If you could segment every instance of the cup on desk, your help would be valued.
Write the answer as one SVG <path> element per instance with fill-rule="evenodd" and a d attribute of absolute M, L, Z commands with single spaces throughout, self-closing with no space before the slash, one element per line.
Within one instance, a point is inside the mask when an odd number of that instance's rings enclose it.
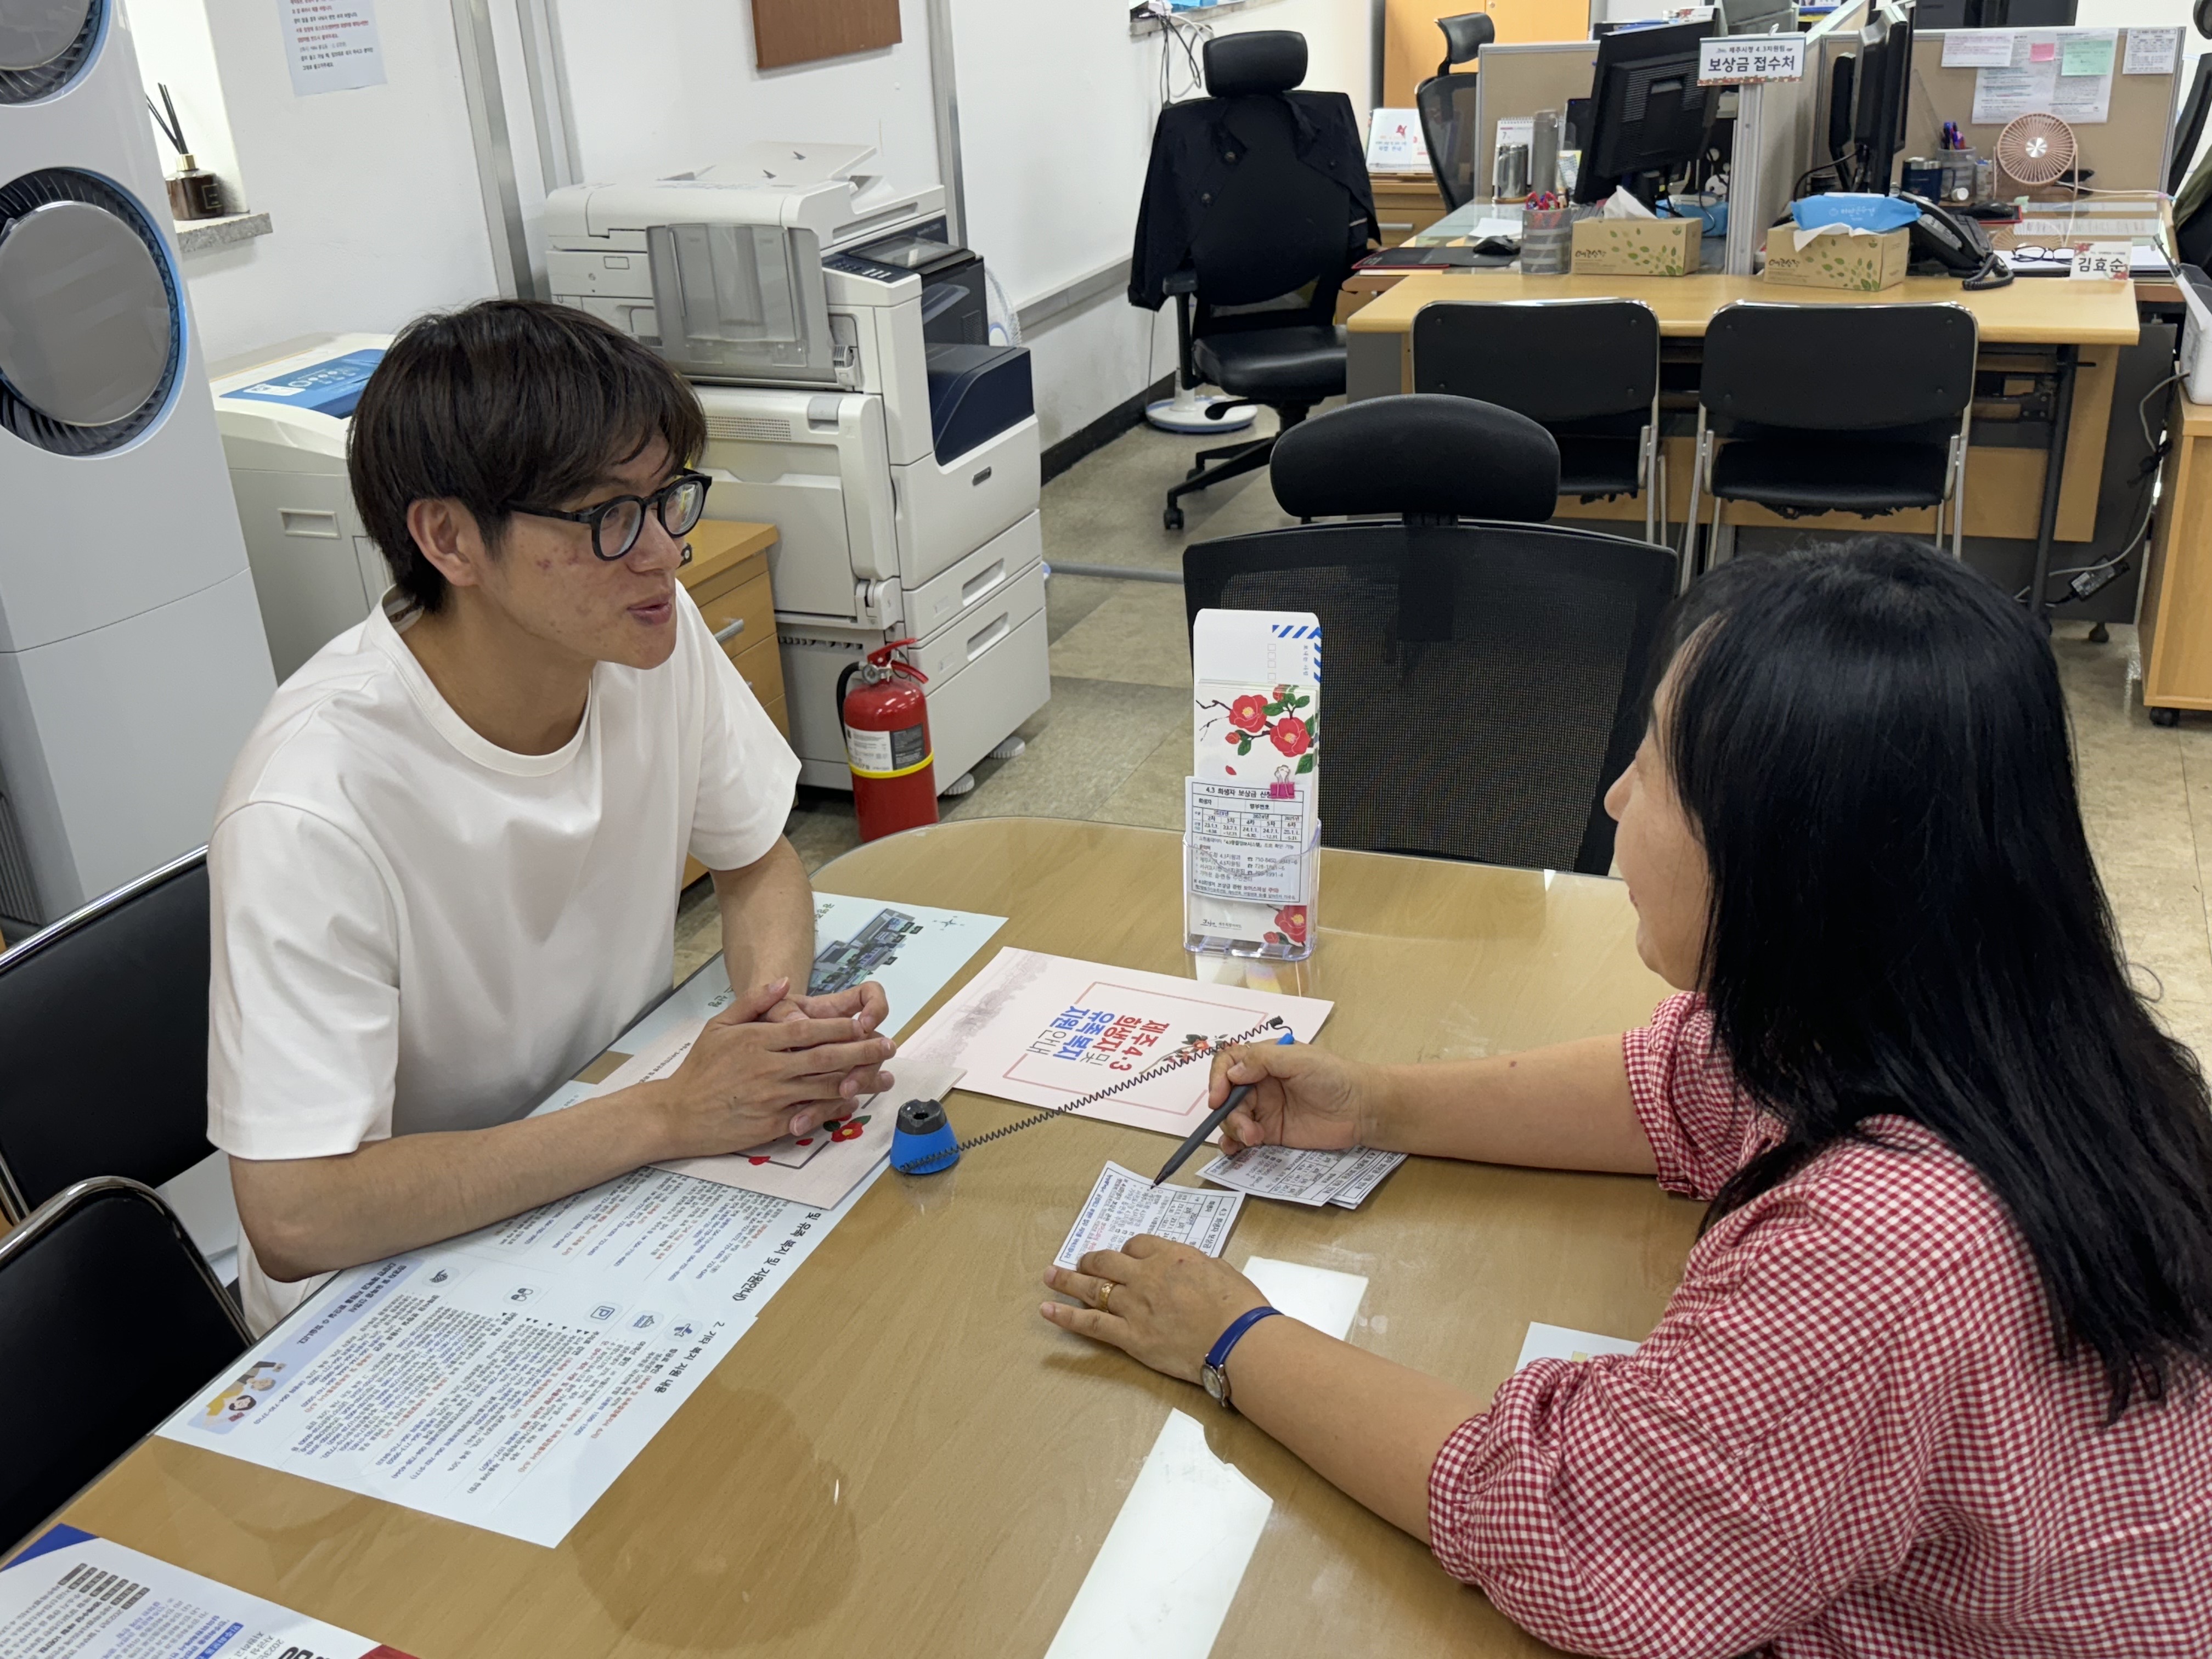
<path fill-rule="evenodd" d="M 1526 197 L 1529 190 L 1529 146 L 1516 143 L 1498 146 L 1495 158 L 1493 197 L 1499 201 L 1517 201 Z"/>
<path fill-rule="evenodd" d="M 1568 206 L 1545 209 L 1529 208 L 1524 211 L 1522 222 L 1520 269 L 1523 274 L 1566 275 L 1571 269 L 1572 210 Z"/>

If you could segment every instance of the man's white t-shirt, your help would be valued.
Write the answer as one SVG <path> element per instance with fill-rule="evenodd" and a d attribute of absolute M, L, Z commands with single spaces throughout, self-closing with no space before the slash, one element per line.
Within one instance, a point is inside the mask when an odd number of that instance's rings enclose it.
<path fill-rule="evenodd" d="M 517 1119 L 612 1040 L 671 981 L 678 878 L 687 850 L 713 869 L 742 869 L 774 848 L 792 806 L 798 761 L 679 587 L 677 647 L 669 662 L 647 672 L 601 662 L 592 671 L 586 715 L 568 744 L 546 756 L 509 753 L 478 736 L 446 702 L 399 635 L 413 617 L 397 596 L 316 654 L 279 689 L 234 763 L 219 805 L 210 852 L 212 911 L 209 1136 L 225 1152 L 256 1161 L 341 1155 L 392 1134 L 480 1128 Z M 270 1281 L 240 1234 L 240 1286 L 249 1323 L 265 1330 L 321 1281 Z"/>

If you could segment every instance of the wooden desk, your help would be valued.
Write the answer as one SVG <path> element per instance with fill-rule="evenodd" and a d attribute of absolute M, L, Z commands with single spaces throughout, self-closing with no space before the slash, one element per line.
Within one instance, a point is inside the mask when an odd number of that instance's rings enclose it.
<path fill-rule="evenodd" d="M 1512 271 L 1447 271 L 1408 276 L 1362 307 L 1348 319 L 1347 386 L 1352 399 L 1412 389 L 1409 333 L 1414 315 L 1428 303 L 1455 300 L 1518 301 L 1583 298 L 1632 298 L 1652 307 L 1664 338 L 1700 340 L 1712 313 L 1738 301 L 1791 304 L 1948 302 L 1964 304 L 1976 316 L 1985 374 L 2029 368 L 2054 354 L 2060 389 L 2054 435 L 2063 456 L 2056 499 L 2045 492 L 2045 451 L 1976 444 L 1967 470 L 1965 507 L 1968 535 L 2038 539 L 2045 564 L 2052 541 L 2087 541 L 2094 536 L 2117 356 L 2094 348 L 2132 346 L 2140 334 L 2132 286 L 2034 278 L 1984 293 L 1966 292 L 1956 280 L 1916 276 L 1880 294 L 1790 287 L 1753 277 L 1706 274 L 1672 278 L 1526 276 Z M 1747 503 L 1733 503 L 1729 520 L 1736 526 L 1865 530 L 1870 522 L 1850 515 L 1811 515 L 1790 521 Z M 1694 457 L 1688 438 L 1668 439 L 1670 522 L 1680 523 Z M 1561 503 L 1560 516 L 1643 520 L 1641 502 Z M 1932 532 L 1932 512 L 1889 514 L 1877 522 L 1886 529 Z"/>
<path fill-rule="evenodd" d="M 557 1548 L 538 1547 L 165 1440 L 143 1443 L 66 1512 L 72 1523 L 428 1659 L 667 1659 L 672 1653 L 1033 1659 L 1047 1649 L 1171 1407 L 1199 1419 L 1212 1445 L 1275 1504 L 1214 1650 L 1239 1656 L 1523 1655 L 1544 1652 L 1408 1539 L 1348 1501 L 1246 1422 L 1215 1411 L 1201 1393 L 1043 1325 L 1039 1279 L 1104 1160 L 1158 1164 L 1167 1140 L 1119 1126 L 1070 1121 L 982 1149 L 939 1177 L 884 1176 L 772 1303 L 696 1395 Z M 1356 1343 L 1486 1391 L 1508 1375 L 1531 1320 L 1639 1337 L 1662 1314 L 1702 1212 L 1640 1178 L 1524 1171 L 1413 1159 L 1355 1213 L 1249 1201 L 1229 1249 L 1366 1275 Z M 1339 1000 L 1322 1046 L 1381 1060 L 1486 1055 L 1641 1024 L 1665 989 L 1636 959 L 1632 914 L 1618 882 L 1326 850 L 1319 950 L 1286 988 Z M 978 963 L 1004 943 L 1182 975 L 1179 836 L 1109 824 L 988 818 L 921 829 L 857 849 L 817 874 L 822 890 L 988 911 L 1010 919 Z M 956 1091 L 949 1110 L 964 1133 L 1012 1120 L 1018 1109 Z"/>
<path fill-rule="evenodd" d="M 1433 224 L 1447 211 L 1433 173 L 1370 173 L 1370 179 L 1383 246 L 1396 246 Z"/>
<path fill-rule="evenodd" d="M 2174 725 L 2181 709 L 2212 709 L 2212 407 L 2192 403 L 2177 389 L 2170 428 L 2173 442 L 2162 467 L 2159 520 L 2146 575 L 2139 623 L 2143 699 L 2156 724 Z"/>

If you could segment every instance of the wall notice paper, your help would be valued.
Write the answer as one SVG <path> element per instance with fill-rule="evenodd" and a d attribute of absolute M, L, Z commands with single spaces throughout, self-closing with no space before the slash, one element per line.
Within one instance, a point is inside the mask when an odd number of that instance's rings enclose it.
<path fill-rule="evenodd" d="M 1245 1195 L 1237 1192 L 1218 1192 L 1169 1182 L 1155 1187 L 1149 1178 L 1109 1161 L 1054 1261 L 1062 1268 L 1076 1269 L 1085 1255 L 1097 1250 L 1117 1250 L 1132 1237 L 1144 1233 L 1194 1246 L 1208 1256 L 1220 1256 Z"/>
<path fill-rule="evenodd" d="M 1331 1204 L 1353 1210 L 1404 1160 L 1406 1154 L 1358 1147 L 1340 1152 L 1310 1151 L 1269 1145 L 1247 1148 L 1231 1158 L 1218 1158 L 1199 1172 L 1205 1180 L 1250 1194 L 1316 1207 Z"/>
<path fill-rule="evenodd" d="M 40 1659 L 409 1659 L 398 1650 L 323 1623 L 72 1527 L 57 1523 L 0 1571 L 0 1655 Z"/>
<path fill-rule="evenodd" d="M 1142 1127 L 1182 1138 L 1204 1117 L 1211 1051 L 1224 1039 L 1234 1039 L 1274 1016 L 1282 1019 L 1301 1042 L 1313 1040 L 1334 1006 L 1328 1001 L 1106 966 L 1006 947 L 905 1043 L 893 1070 L 916 1063 L 964 1067 L 964 1088 L 1027 1106 L 1057 1109 L 1104 1088 L 1129 1084 L 1111 1097 L 1085 1106 L 1073 1115 Z M 1188 1062 L 1155 1075 L 1142 1075 L 1162 1060 L 1181 1054 Z"/>
<path fill-rule="evenodd" d="M 2114 29 L 2078 29 L 2057 31 L 2019 31 L 2010 33 L 2011 47 L 2008 64 L 1978 69 L 1972 119 L 1975 124 L 2002 124 L 2031 112 L 2050 112 L 2074 125 L 2100 125 L 2108 120 L 2114 54 L 2119 33 Z M 1947 47 L 1959 35 L 1956 31 L 1946 33 Z"/>
<path fill-rule="evenodd" d="M 2013 37 L 2008 31 L 1986 29 L 1952 30 L 1945 32 L 1941 59 L 1943 67 L 2008 67 L 2012 62 Z"/>
<path fill-rule="evenodd" d="M 162 1437 L 543 1546 L 556 1545 L 752 1324 L 763 1306 L 888 1166 L 880 1163 L 837 1206 L 823 1210 L 653 1169 L 641 1170 L 446 1243 L 343 1272 L 159 1430 Z"/>
<path fill-rule="evenodd" d="M 2184 31 L 2180 27 L 2132 27 L 2127 30 L 2122 71 L 2125 75 L 2172 74 L 2179 53 Z"/>
<path fill-rule="evenodd" d="M 386 80 L 373 0 L 278 0 L 292 85 L 296 96 L 383 85 Z"/>
<path fill-rule="evenodd" d="M 1540 1358 L 1556 1358 L 1578 1363 L 1599 1355 L 1632 1354 L 1641 1347 L 1640 1342 L 1531 1322 L 1515 1367 L 1516 1370 Z"/>
<path fill-rule="evenodd" d="M 1431 166 L 1418 110 L 1376 108 L 1371 112 L 1367 149 L 1367 166 L 1374 172 L 1427 172 Z"/>

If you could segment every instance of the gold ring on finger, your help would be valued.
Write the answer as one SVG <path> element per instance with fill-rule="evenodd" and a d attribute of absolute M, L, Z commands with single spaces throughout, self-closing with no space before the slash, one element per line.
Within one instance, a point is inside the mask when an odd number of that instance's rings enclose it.
<path fill-rule="evenodd" d="M 1109 1311 L 1109 1304 L 1111 1291 L 1115 1286 L 1112 1281 L 1102 1281 L 1097 1304 L 1097 1310 L 1103 1313 Z"/>

